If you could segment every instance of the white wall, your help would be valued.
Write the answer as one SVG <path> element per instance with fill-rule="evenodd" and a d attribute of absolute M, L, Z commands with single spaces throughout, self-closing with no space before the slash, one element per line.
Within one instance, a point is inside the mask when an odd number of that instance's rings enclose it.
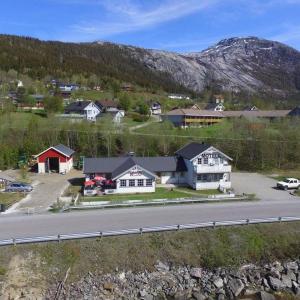
<path fill-rule="evenodd" d="M 38 173 L 45 173 L 45 163 L 38 163 Z"/>
<path fill-rule="evenodd" d="M 174 172 L 176 174 L 173 174 L 173 172 L 163 172 L 161 174 L 161 184 L 185 184 L 186 182 L 186 173 L 185 171 L 182 175 L 181 172 Z"/>
<path fill-rule="evenodd" d="M 86 107 L 84 109 L 86 113 L 86 118 L 89 120 L 95 120 L 98 115 L 100 114 L 100 109 L 93 103 L 91 103 Z"/>
<path fill-rule="evenodd" d="M 69 172 L 73 167 L 73 158 L 72 158 L 67 162 L 60 162 L 59 167 L 60 165 L 59 169 L 59 173 Z"/>

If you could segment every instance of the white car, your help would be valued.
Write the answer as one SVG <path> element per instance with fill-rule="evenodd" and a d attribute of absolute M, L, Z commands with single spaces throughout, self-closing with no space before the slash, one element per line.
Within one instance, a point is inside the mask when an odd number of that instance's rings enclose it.
<path fill-rule="evenodd" d="M 298 189 L 300 186 L 300 181 L 298 179 L 292 178 L 287 178 L 282 181 L 277 182 L 277 188 L 286 190 L 289 189 Z"/>

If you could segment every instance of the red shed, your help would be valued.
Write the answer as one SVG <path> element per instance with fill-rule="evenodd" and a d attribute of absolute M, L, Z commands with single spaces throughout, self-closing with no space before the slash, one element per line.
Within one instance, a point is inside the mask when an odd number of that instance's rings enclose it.
<path fill-rule="evenodd" d="M 38 173 L 49 173 L 53 172 L 60 173 L 64 173 L 68 172 L 72 169 L 73 165 L 73 157 L 74 151 L 65 145 L 59 144 L 60 145 L 52 146 L 35 156 L 37 158 L 38 166 Z"/>

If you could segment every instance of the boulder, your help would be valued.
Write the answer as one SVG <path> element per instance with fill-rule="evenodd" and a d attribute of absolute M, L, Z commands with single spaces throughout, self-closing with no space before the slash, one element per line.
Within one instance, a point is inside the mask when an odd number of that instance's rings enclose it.
<path fill-rule="evenodd" d="M 207 298 L 206 296 L 199 291 L 194 291 L 192 295 L 195 300 L 206 300 Z"/>
<path fill-rule="evenodd" d="M 289 262 L 285 264 L 285 268 L 288 270 L 290 270 L 296 272 L 297 272 L 299 267 L 298 266 L 297 262 Z"/>
<path fill-rule="evenodd" d="M 222 278 L 219 278 L 215 279 L 213 283 L 216 288 L 218 289 L 222 288 L 224 284 Z"/>
<path fill-rule="evenodd" d="M 161 271 L 165 272 L 170 270 L 170 267 L 166 264 L 165 264 L 160 261 L 158 261 L 156 265 L 155 266 L 155 267 L 157 271 Z"/>
<path fill-rule="evenodd" d="M 115 288 L 114 284 L 111 282 L 106 282 L 103 284 L 103 288 L 108 291 L 113 292 Z"/>
<path fill-rule="evenodd" d="M 274 300 L 276 299 L 275 296 L 274 296 L 271 294 L 264 291 L 262 291 L 257 294 L 259 300 Z"/>
<path fill-rule="evenodd" d="M 292 288 L 292 282 L 291 278 L 287 275 L 283 274 L 281 278 L 281 280 L 284 286 L 290 288 Z"/>
<path fill-rule="evenodd" d="M 228 282 L 228 286 L 231 291 L 235 297 L 239 296 L 243 290 L 244 289 L 244 285 L 242 281 L 239 279 L 233 278 Z"/>
<path fill-rule="evenodd" d="M 195 278 L 201 278 L 202 276 L 202 269 L 200 268 L 192 268 L 190 272 L 190 276 L 194 277 Z"/>
<path fill-rule="evenodd" d="M 285 287 L 283 283 L 280 279 L 276 278 L 270 276 L 269 279 L 269 284 L 272 289 L 276 291 L 286 288 Z"/>

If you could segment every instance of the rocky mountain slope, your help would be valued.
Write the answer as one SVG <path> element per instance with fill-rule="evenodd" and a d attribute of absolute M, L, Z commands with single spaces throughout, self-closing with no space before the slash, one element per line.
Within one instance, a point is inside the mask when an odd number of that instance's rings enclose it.
<path fill-rule="evenodd" d="M 254 37 L 249 37 L 245 38 L 232 38 L 223 40 L 214 46 L 201 52 L 195 53 L 180 54 L 169 52 L 153 50 L 148 50 L 140 51 L 140 49 L 132 48 L 134 57 L 143 62 L 148 68 L 168 73 L 178 82 L 195 91 L 200 92 L 206 87 L 211 86 L 221 90 L 259 92 L 259 91 L 270 92 L 277 94 L 283 94 L 300 91 L 300 52 L 292 48 L 278 42 L 265 40 Z"/>
<path fill-rule="evenodd" d="M 4 35 L 0 35 L 0 70 L 8 71 L 12 69 L 35 78 L 41 78 L 48 76 L 71 78 L 75 73 L 86 77 L 94 74 L 101 77 L 105 76 L 155 89 L 160 88 L 169 92 L 201 92 L 208 87 L 221 91 L 226 91 L 258 93 L 264 92 L 281 96 L 300 93 L 300 52 L 283 44 L 254 37 L 225 39 L 212 47 L 200 52 L 183 54 L 164 51 L 147 49 L 105 42 L 83 43 L 76 43 L 46 42 L 35 39 Z"/>

